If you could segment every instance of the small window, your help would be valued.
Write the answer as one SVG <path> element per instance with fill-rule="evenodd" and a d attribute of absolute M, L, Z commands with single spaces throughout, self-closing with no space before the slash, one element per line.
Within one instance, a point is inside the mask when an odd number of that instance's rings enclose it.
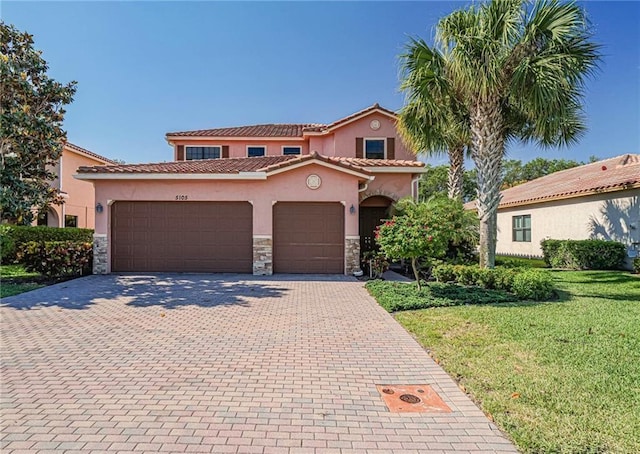
<path fill-rule="evenodd" d="M 365 158 L 370 159 L 385 159 L 385 139 L 364 139 Z"/>
<path fill-rule="evenodd" d="M 513 232 L 513 242 L 531 242 L 531 215 L 522 215 L 520 216 L 513 216 L 512 220 Z"/>
<path fill-rule="evenodd" d="M 185 149 L 185 154 L 186 160 L 216 159 L 221 157 L 221 146 L 210 146 L 204 147 L 186 146 Z"/>
<path fill-rule="evenodd" d="M 69 215 L 65 215 L 65 227 L 71 227 L 75 228 L 78 227 L 78 216 Z"/>
<path fill-rule="evenodd" d="M 263 146 L 248 146 L 247 149 L 247 156 L 250 157 L 256 157 L 265 156 L 266 152 L 266 148 Z"/>
<path fill-rule="evenodd" d="M 300 155 L 301 153 L 301 147 L 297 146 L 285 146 L 282 148 L 283 154 L 284 155 Z"/>

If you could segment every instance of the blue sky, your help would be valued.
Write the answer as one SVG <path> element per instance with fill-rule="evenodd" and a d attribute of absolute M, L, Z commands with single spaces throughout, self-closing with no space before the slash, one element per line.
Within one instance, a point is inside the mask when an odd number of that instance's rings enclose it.
<path fill-rule="evenodd" d="M 49 75 L 60 81 L 78 80 L 78 91 L 72 105 L 68 106 L 65 124 L 70 141 L 103 155 L 133 163 L 172 160 L 172 152 L 163 135 L 170 131 L 261 123 L 331 122 L 376 102 L 393 110 L 402 107 L 403 97 L 398 88 L 398 57 L 410 35 L 430 38 L 438 18 L 469 3 L 463 2 L 102 2 L 0 2 L 2 19 L 34 35 L 35 42 L 50 66 Z M 595 40 L 603 45 L 604 57 L 599 74 L 588 83 L 585 105 L 589 131 L 579 144 L 568 148 L 543 149 L 516 144 L 509 147 L 509 157 L 527 161 L 537 156 L 585 160 L 593 154 L 601 158 L 640 151 L 640 2 L 589 2 L 583 3 L 595 28 Z"/>

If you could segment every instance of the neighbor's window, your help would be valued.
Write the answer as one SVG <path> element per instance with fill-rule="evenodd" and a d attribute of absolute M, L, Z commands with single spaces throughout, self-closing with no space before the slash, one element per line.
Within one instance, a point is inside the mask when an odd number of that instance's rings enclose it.
<path fill-rule="evenodd" d="M 263 146 L 248 146 L 247 149 L 247 156 L 250 157 L 254 157 L 265 156 L 266 152 L 266 148 Z"/>
<path fill-rule="evenodd" d="M 202 147 L 190 146 L 186 146 L 185 149 L 185 156 L 186 160 L 216 159 L 221 157 L 221 146 L 210 146 Z"/>
<path fill-rule="evenodd" d="M 512 217 L 513 235 L 513 242 L 531 242 L 531 215 L 521 215 Z"/>
<path fill-rule="evenodd" d="M 385 139 L 364 139 L 364 144 L 365 158 L 370 159 L 385 159 Z"/>
<path fill-rule="evenodd" d="M 301 147 L 297 146 L 286 146 L 282 148 L 283 154 L 284 155 L 297 155 L 301 154 Z"/>
<path fill-rule="evenodd" d="M 78 227 L 78 216 L 69 215 L 65 215 L 65 227 Z"/>

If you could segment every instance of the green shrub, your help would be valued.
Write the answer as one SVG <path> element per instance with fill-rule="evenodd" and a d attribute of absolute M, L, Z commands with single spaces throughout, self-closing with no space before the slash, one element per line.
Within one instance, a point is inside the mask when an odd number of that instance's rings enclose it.
<path fill-rule="evenodd" d="M 581 270 L 588 269 L 599 270 L 616 269 L 620 269 L 623 265 L 626 255 L 626 247 L 621 243 L 612 241 L 598 240 L 543 240 L 541 243 L 545 262 L 551 266 L 557 268 L 564 268 Z"/>
<path fill-rule="evenodd" d="M 16 246 L 14 238 L 10 234 L 11 226 L 5 225 L 0 225 L 0 263 L 6 264 L 11 262 L 15 259 L 16 251 Z"/>
<path fill-rule="evenodd" d="M 476 265 L 454 265 L 454 271 L 456 278 L 456 282 L 462 285 L 476 285 L 478 280 L 478 276 L 480 268 Z"/>
<path fill-rule="evenodd" d="M 432 267 L 432 275 L 436 280 L 436 281 L 445 283 L 450 282 L 456 282 L 456 276 L 454 270 L 454 265 L 448 264 L 440 264 Z"/>
<path fill-rule="evenodd" d="M 37 242 L 32 241 L 22 245 L 18 252 L 18 259 L 24 266 L 26 270 L 40 273 L 47 276 L 56 276 L 79 275 L 91 274 L 91 270 L 93 254 L 92 249 L 92 243 L 88 242 L 62 241 Z"/>
<path fill-rule="evenodd" d="M 15 262 L 18 251 L 28 242 L 57 242 L 62 241 L 87 242 L 91 243 L 93 240 L 93 230 L 89 229 L 71 228 L 58 228 L 42 226 L 10 226 L 4 225 L 0 231 L 0 235 L 2 239 L 0 242 L 0 252 L 2 259 L 2 263 L 11 263 Z"/>
<path fill-rule="evenodd" d="M 431 282 L 418 289 L 415 283 L 408 283 L 376 280 L 367 282 L 366 287 L 371 294 L 383 308 L 390 312 L 421 309 L 433 307 L 440 307 L 470 304 L 488 304 L 512 302 L 518 300 L 515 296 L 504 292 L 483 289 L 475 287 L 464 287 L 459 285 Z"/>
<path fill-rule="evenodd" d="M 489 289 L 495 289 L 496 279 L 496 271 L 493 269 L 477 269 L 475 272 L 475 284 L 482 288 Z"/>
<path fill-rule="evenodd" d="M 523 270 L 519 268 L 507 268 L 497 267 L 492 270 L 494 277 L 494 288 L 498 290 L 511 291 L 513 285 L 514 277 Z"/>
<path fill-rule="evenodd" d="M 518 268 L 522 267 L 531 268 L 544 268 L 548 266 L 543 259 L 531 258 L 516 257 L 506 256 L 496 256 L 495 263 L 496 267 L 513 268 Z"/>
<path fill-rule="evenodd" d="M 540 270 L 524 269 L 513 277 L 513 283 L 510 291 L 519 298 L 525 300 L 530 300 L 539 301 L 548 299 L 552 296 L 554 288 L 553 279 L 549 272 Z"/>
<path fill-rule="evenodd" d="M 635 257 L 637 258 L 634 258 L 632 263 L 633 267 L 633 272 L 637 274 L 640 274 L 640 257 Z"/>

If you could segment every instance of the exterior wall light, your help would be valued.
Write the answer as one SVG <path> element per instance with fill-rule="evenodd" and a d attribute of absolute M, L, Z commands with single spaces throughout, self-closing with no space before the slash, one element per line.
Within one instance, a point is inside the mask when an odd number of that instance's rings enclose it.
<path fill-rule="evenodd" d="M 102 213 L 103 211 L 103 207 L 101 203 L 98 203 L 96 206 L 96 212 L 98 213 Z"/>
<path fill-rule="evenodd" d="M 356 210 L 353 204 L 352 204 L 349 209 L 350 214 L 355 214 Z"/>

